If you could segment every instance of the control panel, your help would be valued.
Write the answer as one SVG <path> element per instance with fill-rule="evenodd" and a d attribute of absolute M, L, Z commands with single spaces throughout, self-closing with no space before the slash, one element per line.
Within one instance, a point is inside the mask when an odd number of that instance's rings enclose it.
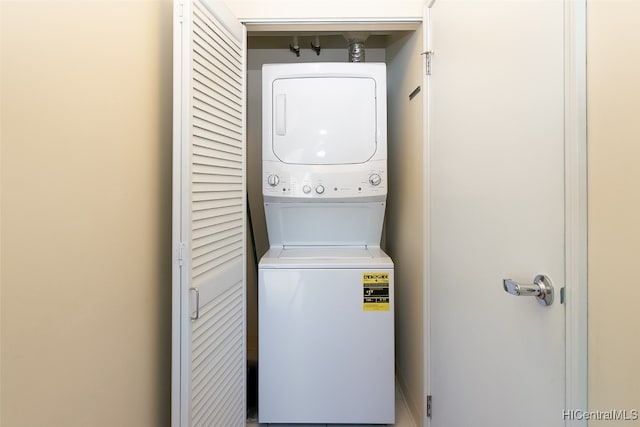
<path fill-rule="evenodd" d="M 267 196 L 293 198 L 316 199 L 357 198 L 361 197 L 386 196 L 387 190 L 386 171 L 382 168 L 377 168 L 372 163 L 365 168 L 361 167 L 356 170 L 329 170 L 325 167 L 322 171 L 314 171 L 307 168 L 284 167 L 278 164 L 270 165 L 266 161 L 263 165 L 263 194 Z"/>

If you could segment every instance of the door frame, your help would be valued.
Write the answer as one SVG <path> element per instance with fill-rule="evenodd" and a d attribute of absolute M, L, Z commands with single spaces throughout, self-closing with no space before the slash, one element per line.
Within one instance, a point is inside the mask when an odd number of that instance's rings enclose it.
<path fill-rule="evenodd" d="M 587 178 L 586 63 L 586 0 L 564 0 L 565 38 L 565 206 L 565 257 L 566 261 L 565 286 L 566 321 L 565 325 L 566 365 L 566 409 L 588 410 L 588 329 L 587 306 L 588 275 L 587 254 L 587 225 L 588 221 L 587 198 Z M 567 425 L 578 426 L 587 426 L 587 420 L 567 420 Z"/>
<path fill-rule="evenodd" d="M 564 140 L 565 206 L 565 286 L 562 290 L 565 307 L 565 404 L 567 410 L 588 410 L 588 344 L 587 291 L 588 287 L 587 242 L 588 213 L 587 208 L 587 152 L 586 87 L 586 0 L 563 0 L 564 14 L 564 114 L 565 136 Z M 431 314 L 430 305 L 431 282 L 429 273 L 431 261 L 430 228 L 430 194 L 427 190 L 425 213 L 426 252 L 424 305 L 425 319 L 424 332 L 425 378 L 424 387 L 427 395 L 431 395 L 430 373 L 432 369 L 430 353 L 431 344 L 430 335 Z M 424 163 L 427 168 L 424 185 L 425 190 L 430 188 L 430 167 L 431 157 L 429 153 L 431 145 L 428 128 L 431 119 L 429 79 L 425 72 L 424 86 L 428 95 L 424 97 L 424 110 L 428 113 L 424 124 L 425 156 Z M 430 9 L 438 0 L 425 0 L 424 18 L 428 25 Z M 587 427 L 587 420 L 566 419 L 566 426 Z M 425 31 L 424 40 L 425 52 L 431 52 L 430 31 Z M 425 413 L 424 426 L 431 426 L 431 421 Z"/>
<path fill-rule="evenodd" d="M 421 26 L 423 35 L 427 29 L 423 15 L 409 17 L 367 18 L 327 18 L 311 19 L 305 18 L 297 19 L 249 18 L 239 20 L 245 26 L 248 37 L 253 32 L 275 32 L 297 32 L 308 31 L 315 32 L 366 31 L 417 31 Z M 417 425 L 422 425 L 419 418 L 419 414 L 411 411 L 412 407 L 409 403 L 409 398 L 414 396 L 407 395 L 404 384 L 397 376 L 398 384 L 413 418 Z M 422 66 L 422 77 L 419 81 L 422 87 L 427 89 L 424 60 Z M 422 394 L 426 392 L 424 386 L 419 392 L 414 393 L 416 402 L 423 401 Z M 422 145 L 426 148 L 425 139 L 427 134 L 422 131 Z M 423 290 L 427 280 L 423 278 L 422 284 Z M 424 373 L 427 366 L 423 363 L 422 367 Z M 424 240 L 423 245 L 427 246 L 428 241 Z M 420 382 L 424 384 L 423 378 L 418 378 Z M 425 256 L 422 263 L 426 263 L 426 251 Z M 426 125 L 426 120 L 422 121 Z M 396 364 L 398 360 L 396 356 Z"/>

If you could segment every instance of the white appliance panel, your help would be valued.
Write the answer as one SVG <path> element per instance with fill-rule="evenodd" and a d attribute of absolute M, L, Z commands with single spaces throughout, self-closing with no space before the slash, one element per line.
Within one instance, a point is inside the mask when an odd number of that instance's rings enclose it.
<path fill-rule="evenodd" d="M 273 152 L 280 161 L 290 164 L 327 165 L 364 163 L 373 157 L 377 149 L 376 138 L 376 82 L 373 78 L 359 77 L 321 77 L 280 78 L 273 81 L 272 98 L 272 112 Z"/>
<path fill-rule="evenodd" d="M 328 172 L 337 167 L 342 172 L 366 172 L 367 166 L 373 161 L 386 161 L 387 156 L 386 95 L 386 65 L 382 63 L 342 63 L 325 62 L 321 63 L 265 64 L 262 68 L 262 129 L 263 161 L 278 162 L 284 167 L 323 167 Z M 312 150 L 302 150 L 308 141 Z M 340 146 L 339 139 L 348 144 Z M 334 129 L 340 130 L 339 134 L 335 134 Z"/>
<path fill-rule="evenodd" d="M 260 350 L 259 373 L 259 422 L 264 423 L 342 423 L 393 424 L 395 420 L 393 270 L 389 257 L 381 267 L 332 269 L 270 268 L 262 262 L 259 274 L 259 346 Z M 363 273 L 388 273 L 390 302 L 388 311 L 366 311 L 363 307 Z M 352 265 L 365 265 L 355 261 Z"/>
<path fill-rule="evenodd" d="M 270 246 L 375 246 L 380 244 L 385 208 L 385 202 L 375 202 L 371 203 L 265 203 L 265 212 Z"/>
<path fill-rule="evenodd" d="M 265 201 L 283 200 L 328 201 L 349 201 L 358 202 L 386 200 L 387 188 L 386 160 L 371 160 L 364 164 L 358 165 L 334 165 L 330 166 L 312 165 L 291 165 L 276 161 L 263 161 L 263 181 L 262 185 Z"/>

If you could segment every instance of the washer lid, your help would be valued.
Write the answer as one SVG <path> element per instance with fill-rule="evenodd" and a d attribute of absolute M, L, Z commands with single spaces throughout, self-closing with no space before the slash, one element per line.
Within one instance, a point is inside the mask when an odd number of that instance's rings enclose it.
<path fill-rule="evenodd" d="M 325 77 L 314 77 L 279 78 L 272 81 L 272 148 L 275 155 L 280 161 L 290 164 L 327 165 L 364 163 L 373 157 L 377 148 L 376 101 L 376 81 L 369 77 Z"/>
<path fill-rule="evenodd" d="M 336 246 L 298 247 L 284 247 L 271 247 L 261 259 L 259 265 L 260 269 L 287 269 L 298 268 L 303 269 L 326 268 L 346 269 L 350 268 L 371 269 L 394 269 L 393 261 L 379 246 L 365 247 L 344 247 Z"/>
<path fill-rule="evenodd" d="M 365 247 L 284 247 L 277 258 L 283 259 L 302 260 L 324 260 L 336 258 L 349 259 L 373 259 L 373 254 Z"/>

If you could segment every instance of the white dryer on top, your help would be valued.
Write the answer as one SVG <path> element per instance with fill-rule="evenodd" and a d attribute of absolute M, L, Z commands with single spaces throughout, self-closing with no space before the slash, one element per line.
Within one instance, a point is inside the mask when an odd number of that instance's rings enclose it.
<path fill-rule="evenodd" d="M 263 144 L 263 192 L 270 245 L 379 245 L 387 191 L 386 67 L 383 63 L 306 63 L 302 64 L 268 64 L 263 66 Z"/>

